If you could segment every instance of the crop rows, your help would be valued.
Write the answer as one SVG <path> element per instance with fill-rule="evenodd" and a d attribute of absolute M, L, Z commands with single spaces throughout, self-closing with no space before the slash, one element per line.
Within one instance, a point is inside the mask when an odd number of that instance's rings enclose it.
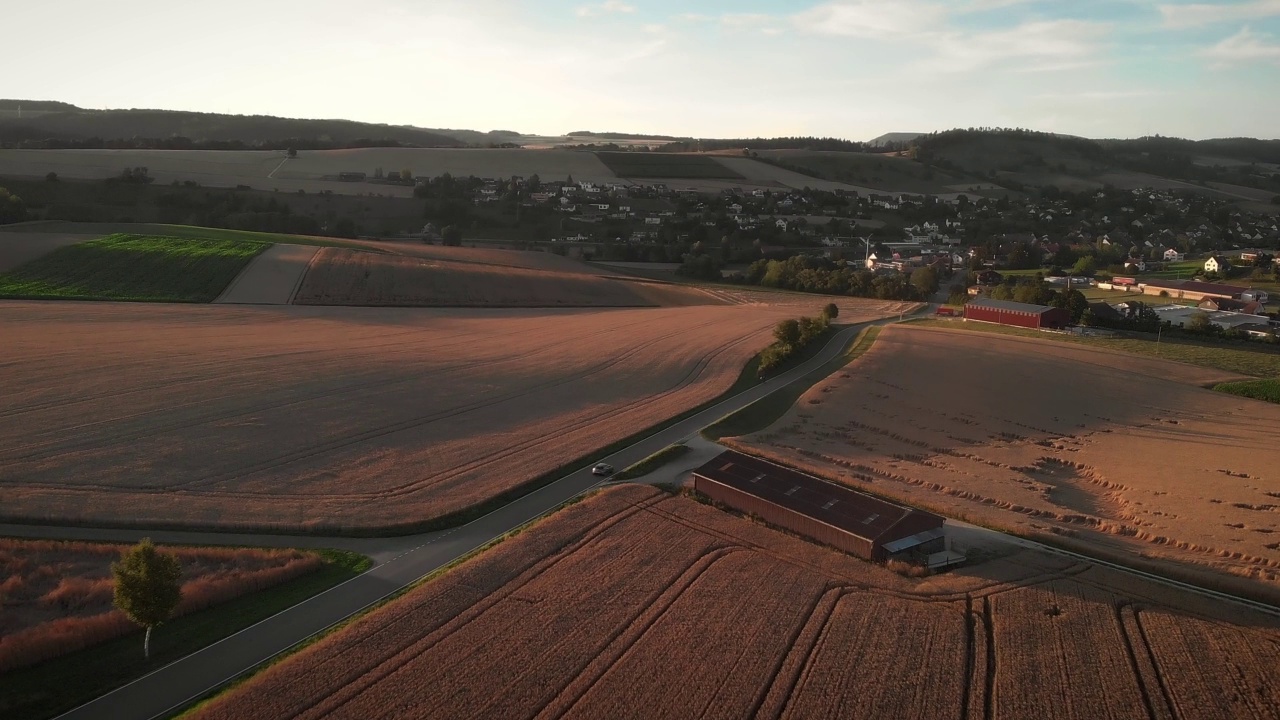
<path fill-rule="evenodd" d="M 267 243 L 233 240 L 196 240 L 130 235 L 113 235 L 108 237 L 59 248 L 0 277 L 0 296 L 35 298 L 138 300 L 174 302 L 209 302 L 218 296 L 253 258 L 268 247 Z"/>
<path fill-rule="evenodd" d="M 644 707 L 656 717 L 680 716 L 734 718 L 749 717 L 763 699 L 778 666 L 824 588 L 824 577 L 754 552 L 736 552 L 719 559 L 685 591 L 568 712 L 566 717 L 587 719 L 624 716 L 629 708 Z M 698 669 L 676 678 L 675 668 Z M 745 577 L 760 579 L 744 585 Z M 690 642 L 691 632 L 696 633 L 697 642 Z M 703 662 L 708 658 L 717 658 L 715 663 Z"/>
<path fill-rule="evenodd" d="M 911 580 L 702 505 L 640 486 L 623 485 L 578 503 L 267 671 L 197 712 L 196 718 L 379 718 L 416 717 L 591 718 L 628 716 L 698 718 L 782 717 L 1079 718 L 1167 717 L 1160 708 L 1177 707 L 1181 717 L 1268 717 L 1263 702 L 1276 697 L 1274 681 L 1258 674 L 1275 665 L 1279 641 L 1275 628 L 1225 628 L 1183 617 L 1168 621 L 1185 634 L 1169 637 L 1165 622 L 1084 580 L 1052 571 L 1082 570 L 1045 561 L 1039 573 L 1010 575 L 999 563 L 984 566 L 977 575 Z M 1167 703 L 1162 689 L 1194 684 L 1196 668 L 1164 662 L 1164 653 L 1216 662 L 1229 651 L 1238 655 L 1216 670 L 1232 677 L 1227 704 L 1209 705 L 1204 698 L 1176 695 Z M 1229 648 L 1249 645 L 1248 655 Z"/>
<path fill-rule="evenodd" d="M 1280 682 L 1275 671 L 1280 667 L 1280 632 L 1259 632 L 1162 610 L 1150 609 L 1136 613 L 1136 620 L 1125 624 L 1139 630 L 1134 644 L 1149 648 L 1161 695 L 1157 700 L 1162 706 L 1171 706 L 1176 718 L 1251 718 L 1274 720 L 1280 717 Z"/>
<path fill-rule="evenodd" d="M 1006 718 L 1038 717 L 1055 718 L 1128 718 L 1146 715 L 1143 692 L 1125 649 L 1125 640 L 1114 609 L 1114 598 L 1076 582 L 1061 580 L 997 595 L 992 599 L 995 653 L 998 660 L 994 698 L 995 716 Z"/>
<path fill-rule="evenodd" d="M 963 718 L 966 656 L 969 650 L 966 644 L 964 606 L 959 603 L 925 603 L 853 592 L 841 598 L 832 615 L 787 708 L 787 717 L 818 717 L 865 718 L 904 717 Z"/>

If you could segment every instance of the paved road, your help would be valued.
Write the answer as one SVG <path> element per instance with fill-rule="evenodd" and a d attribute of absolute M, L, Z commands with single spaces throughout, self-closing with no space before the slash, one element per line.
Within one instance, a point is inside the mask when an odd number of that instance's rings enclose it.
<path fill-rule="evenodd" d="M 229 637 L 192 654 L 61 716 L 70 720 L 150 720 L 196 698 L 492 540 L 544 514 L 602 482 L 584 468 L 462 527 L 430 534 L 397 538 L 361 540 L 313 538 L 276 538 L 279 544 L 350 547 L 370 554 L 379 562 L 369 571 Z M 897 321 L 893 318 L 855 325 L 840 331 L 813 359 L 781 375 L 745 391 L 602 459 L 622 469 L 667 446 L 690 436 L 724 416 L 782 388 L 836 356 L 864 326 Z M 53 528 L 4 524 L 0 533 L 29 536 L 76 536 L 87 539 L 133 540 L 145 534 L 162 541 L 257 543 L 273 536 L 234 536 L 210 533 L 183 533 Z"/>

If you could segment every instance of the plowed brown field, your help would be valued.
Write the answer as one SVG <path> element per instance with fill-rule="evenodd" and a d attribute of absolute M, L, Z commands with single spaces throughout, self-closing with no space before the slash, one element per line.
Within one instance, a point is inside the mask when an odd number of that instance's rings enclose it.
<path fill-rule="evenodd" d="M 1226 378 L 1225 373 L 1172 362 L 1122 355 L 1046 341 L 898 326 L 885 330 L 869 352 L 843 372 L 813 387 L 784 417 L 763 432 L 731 442 L 827 476 L 956 516 L 1004 526 L 1029 535 L 1042 534 L 1133 558 L 1161 559 L 1187 573 L 1212 573 L 1216 580 L 1269 592 L 1280 589 L 1280 451 L 1274 429 L 1280 426 L 1280 406 L 1212 392 L 1201 387 Z"/>
<path fill-rule="evenodd" d="M 794 313 L 788 308 L 716 306 L 638 310 L 458 310 L 205 306 L 16 302 L 0 304 L 0 373 L 0 514 L 9 519 L 58 523 L 136 523 L 149 525 L 332 531 L 414 525 L 476 504 L 719 395 L 731 386 L 750 357 L 769 341 L 772 324 Z M 862 303 L 863 320 L 880 315 L 883 305 Z"/>
<path fill-rule="evenodd" d="M 1232 693 L 1214 700 L 1182 688 L 1170 692 L 1184 717 L 1275 718 L 1280 685 L 1272 670 L 1280 659 L 1280 623 L 1258 617 L 1199 615 L 1169 590 L 1144 584 L 1131 594 L 1107 591 L 1108 571 L 1025 552 L 919 582 L 651 488 L 623 485 L 578 503 L 290 658 L 198 710 L 196 718 L 535 718 L 824 718 L 1051 718 L 1148 717 L 1163 688 L 1202 682 L 1207 667 L 1231 674 Z M 1163 655 L 1203 636 L 1216 638 L 1190 662 L 1169 662 Z M 1197 636 L 1150 621 L 1148 614 L 1185 621 Z M 1134 634 L 1121 617 L 1139 607 L 1144 634 Z M 1237 654 L 1228 643 L 1249 643 L 1248 654 Z M 1032 694 L 1040 698 L 1029 715 L 1026 703 Z M 1149 604 L 1148 596 L 1163 593 L 1164 603 Z"/>
<path fill-rule="evenodd" d="M 306 305 L 477 307 L 643 307 L 723 304 L 719 298 L 690 287 L 574 272 L 549 271 L 473 262 L 460 262 L 364 252 L 338 248 L 322 248 L 313 260 L 293 302 Z"/>

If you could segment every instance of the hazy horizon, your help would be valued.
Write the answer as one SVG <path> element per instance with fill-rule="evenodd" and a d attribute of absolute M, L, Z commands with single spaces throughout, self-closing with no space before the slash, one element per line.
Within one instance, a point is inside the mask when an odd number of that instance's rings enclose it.
<path fill-rule="evenodd" d="M 37 69 L 10 77 L 6 96 L 67 102 L 86 108 L 137 108 L 347 120 L 434 128 L 505 130 L 551 137 L 578 130 L 706 137 L 830 136 L 865 141 L 889 132 L 928 132 L 959 127 L 1018 127 L 1096 138 L 1148 136 L 1276 138 L 1280 100 L 1280 0 L 1187 3 L 1140 0 L 1084 0 L 1070 4 L 1031 0 L 769 2 L 765 0 L 687 2 L 624 0 L 552 0 L 534 7 L 511 0 L 436 0 L 424 8 L 406 0 L 371 0 L 357 12 L 332 0 L 254 4 L 233 0 L 212 13 L 199 13 L 155 0 L 130 0 L 109 6 L 75 0 L 56 0 L 9 10 L 10 26 L 30 29 L 7 40 L 14 57 L 41 57 Z"/>

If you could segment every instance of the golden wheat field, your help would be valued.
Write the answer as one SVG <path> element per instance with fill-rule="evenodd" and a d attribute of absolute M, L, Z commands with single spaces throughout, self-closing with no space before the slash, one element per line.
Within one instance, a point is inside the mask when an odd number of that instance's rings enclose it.
<path fill-rule="evenodd" d="M 1219 371 L 1043 341 L 898 326 L 884 330 L 873 348 L 857 362 L 812 388 L 784 417 L 764 431 L 732 443 L 846 482 L 950 514 L 1138 558 L 1170 560 L 1185 568 L 1210 571 L 1229 580 L 1245 577 L 1275 588 L 1280 577 L 1280 452 L 1273 430 L 1280 425 L 1280 406 L 1208 391 L 1201 387 L 1227 378 Z"/>
<path fill-rule="evenodd" d="M 157 305 L 153 304 L 11 302 L 0 305 L 0 335 L 5 341 L 0 398 L 0 515 L 19 521 L 325 531 L 412 526 L 474 505 L 706 401 L 729 389 L 748 360 L 770 340 L 773 324 L 796 313 L 794 307 L 714 306 L 629 310 L 478 310 Z M 868 301 L 841 314 L 844 321 L 883 316 L 887 304 Z"/>
<path fill-rule="evenodd" d="M 1276 718 L 1280 686 L 1273 671 L 1280 661 L 1280 622 L 1242 613 L 1230 615 L 1161 587 L 1133 581 L 1118 591 L 1113 572 L 1024 550 L 942 576 L 915 580 L 653 488 L 622 484 L 570 507 L 264 672 L 199 709 L 196 718 L 480 718 L 673 718 L 1099 718 L 1103 717 Z"/>

